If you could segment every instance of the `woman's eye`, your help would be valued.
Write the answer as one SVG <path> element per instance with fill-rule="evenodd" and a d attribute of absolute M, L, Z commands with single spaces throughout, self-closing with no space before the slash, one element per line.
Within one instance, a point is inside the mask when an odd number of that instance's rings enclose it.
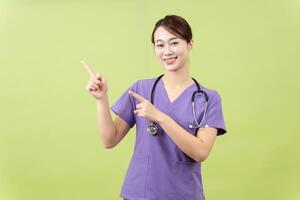
<path fill-rule="evenodd" d="M 157 47 L 162 47 L 163 45 L 162 44 L 158 44 Z"/>
<path fill-rule="evenodd" d="M 175 45 L 179 43 L 177 42 L 173 42 L 170 44 L 174 44 Z"/>

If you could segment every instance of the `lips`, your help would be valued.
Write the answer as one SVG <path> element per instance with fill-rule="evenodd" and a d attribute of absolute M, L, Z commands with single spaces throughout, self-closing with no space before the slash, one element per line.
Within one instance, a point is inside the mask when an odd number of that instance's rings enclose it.
<path fill-rule="evenodd" d="M 174 63 L 176 61 L 177 57 L 171 57 L 173 58 L 168 58 L 164 59 L 164 62 L 169 65 Z"/>
<path fill-rule="evenodd" d="M 172 57 L 170 58 L 165 58 L 164 61 L 172 60 L 173 59 L 177 59 L 177 57 Z"/>

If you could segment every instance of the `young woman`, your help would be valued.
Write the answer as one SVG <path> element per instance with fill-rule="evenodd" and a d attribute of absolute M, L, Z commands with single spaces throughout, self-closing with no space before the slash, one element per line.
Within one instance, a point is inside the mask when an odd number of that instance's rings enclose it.
<path fill-rule="evenodd" d="M 207 159 L 217 136 L 226 133 L 223 116 L 220 96 L 216 90 L 209 89 L 200 84 L 190 76 L 188 57 L 193 45 L 191 28 L 184 18 L 174 15 L 168 15 L 157 22 L 152 33 L 152 39 L 155 55 L 164 68 L 165 73 L 158 77 L 139 80 L 133 83 L 111 107 L 112 111 L 117 115 L 113 122 L 110 112 L 107 92 L 108 88 L 106 79 L 98 73 L 94 73 L 86 63 L 82 62 L 91 75 L 91 79 L 87 85 L 87 91 L 97 99 L 97 109 L 99 126 L 103 143 L 106 148 L 112 148 L 117 145 L 133 126 L 136 125 L 136 141 L 133 155 L 125 177 L 120 196 L 128 200 L 205 200 L 201 174 L 201 162 Z"/>

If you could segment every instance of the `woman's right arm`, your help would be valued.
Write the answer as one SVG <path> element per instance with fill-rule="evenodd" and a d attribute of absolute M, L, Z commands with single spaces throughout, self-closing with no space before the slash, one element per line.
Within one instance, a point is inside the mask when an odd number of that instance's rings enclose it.
<path fill-rule="evenodd" d="M 130 129 L 130 127 L 127 122 L 117 115 L 114 121 L 112 119 L 107 95 L 104 95 L 102 99 L 96 100 L 97 104 L 97 118 L 100 135 L 103 145 L 106 148 L 112 148 L 118 144 L 124 137 L 128 132 Z"/>
<path fill-rule="evenodd" d="M 113 121 L 111 116 L 107 94 L 108 88 L 106 79 L 98 73 L 96 74 L 86 62 L 82 60 L 81 63 L 85 68 L 90 75 L 90 79 L 87 84 L 86 88 L 90 95 L 96 99 L 97 105 L 97 122 L 99 129 L 101 139 L 103 144 L 105 148 L 112 148 L 118 144 L 124 137 L 128 132 L 130 128 L 127 122 L 118 116 L 117 116 L 115 120 Z"/>

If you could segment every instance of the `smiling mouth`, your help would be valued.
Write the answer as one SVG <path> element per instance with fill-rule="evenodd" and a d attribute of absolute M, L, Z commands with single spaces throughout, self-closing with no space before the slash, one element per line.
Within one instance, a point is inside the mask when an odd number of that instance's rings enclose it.
<path fill-rule="evenodd" d="M 165 61 L 173 60 L 174 59 L 175 60 L 179 57 L 171 57 L 173 58 L 162 59 Z"/>
<path fill-rule="evenodd" d="M 171 57 L 173 58 L 163 59 L 165 64 L 167 65 L 171 65 L 174 64 L 178 57 Z"/>

